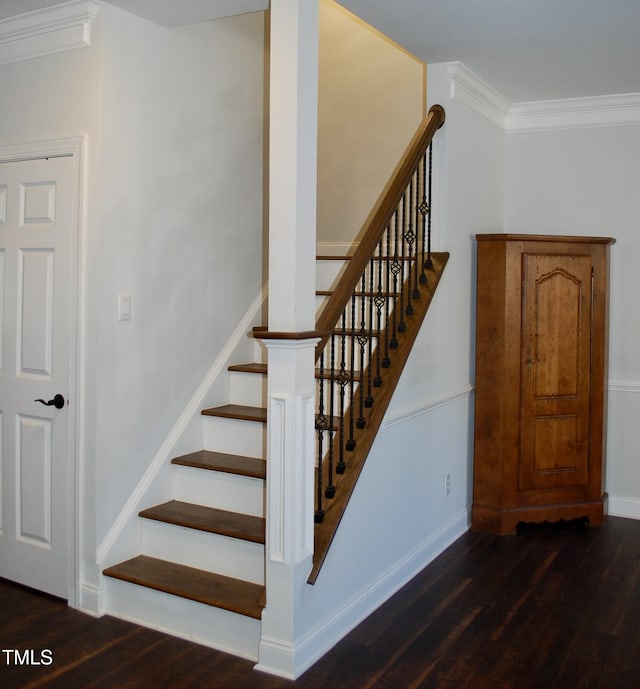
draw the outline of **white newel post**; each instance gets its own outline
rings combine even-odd
[[[313,550],[313,528],[315,357],[315,275],[318,47],[318,0],[271,0],[269,202],[269,330],[264,339],[268,353],[267,506],[266,575],[267,603],[262,618],[262,633],[258,669],[290,678],[298,676],[305,668],[299,647],[304,631],[300,626],[300,605],[311,566]]]

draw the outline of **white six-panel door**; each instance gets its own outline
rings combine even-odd
[[[0,576],[66,598],[68,594],[69,470],[69,406],[75,400],[69,400],[69,323],[71,304],[71,263],[74,217],[73,156],[0,163],[0,406],[1,464],[0,483]],[[65,401],[62,409],[41,404],[53,399],[61,394]]]

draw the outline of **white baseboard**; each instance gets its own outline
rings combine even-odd
[[[623,497],[609,496],[608,503],[608,513],[610,516],[623,517],[633,519],[640,519],[640,499],[636,498],[627,498]]]
[[[85,613],[95,617],[100,617],[104,612],[101,606],[100,590],[97,586],[84,582],[80,588],[80,597],[78,609]]]
[[[321,621],[292,648],[281,647],[272,649],[275,653],[265,653],[272,658],[261,657],[261,661],[255,668],[269,673],[294,679],[303,673],[332,648],[335,644],[372,613],[430,563],[458,538],[468,530],[470,522],[469,509],[465,509],[447,522],[401,561],[385,572],[372,584],[338,612]],[[280,656],[288,656],[280,658],[279,667],[273,667],[273,661]],[[293,675],[282,667],[296,667]]]

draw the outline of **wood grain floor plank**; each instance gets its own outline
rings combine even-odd
[[[611,517],[603,527],[582,532],[540,532],[509,538],[468,532],[351,633],[294,683],[254,671],[250,662],[109,617],[95,619],[71,609],[61,601],[0,581],[0,645],[4,648],[52,649],[55,661],[49,666],[30,667],[10,665],[0,656],[1,689],[254,689],[494,689],[638,689],[640,680],[640,522]]]

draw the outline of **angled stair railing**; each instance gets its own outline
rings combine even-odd
[[[444,108],[435,104],[422,122],[365,223],[358,248],[350,258],[335,289],[331,294],[317,321],[317,331],[324,334],[317,346],[317,438],[315,532],[314,564],[308,582],[315,582],[386,410],[448,258],[448,254],[431,252],[431,219],[432,139],[445,120]]]

